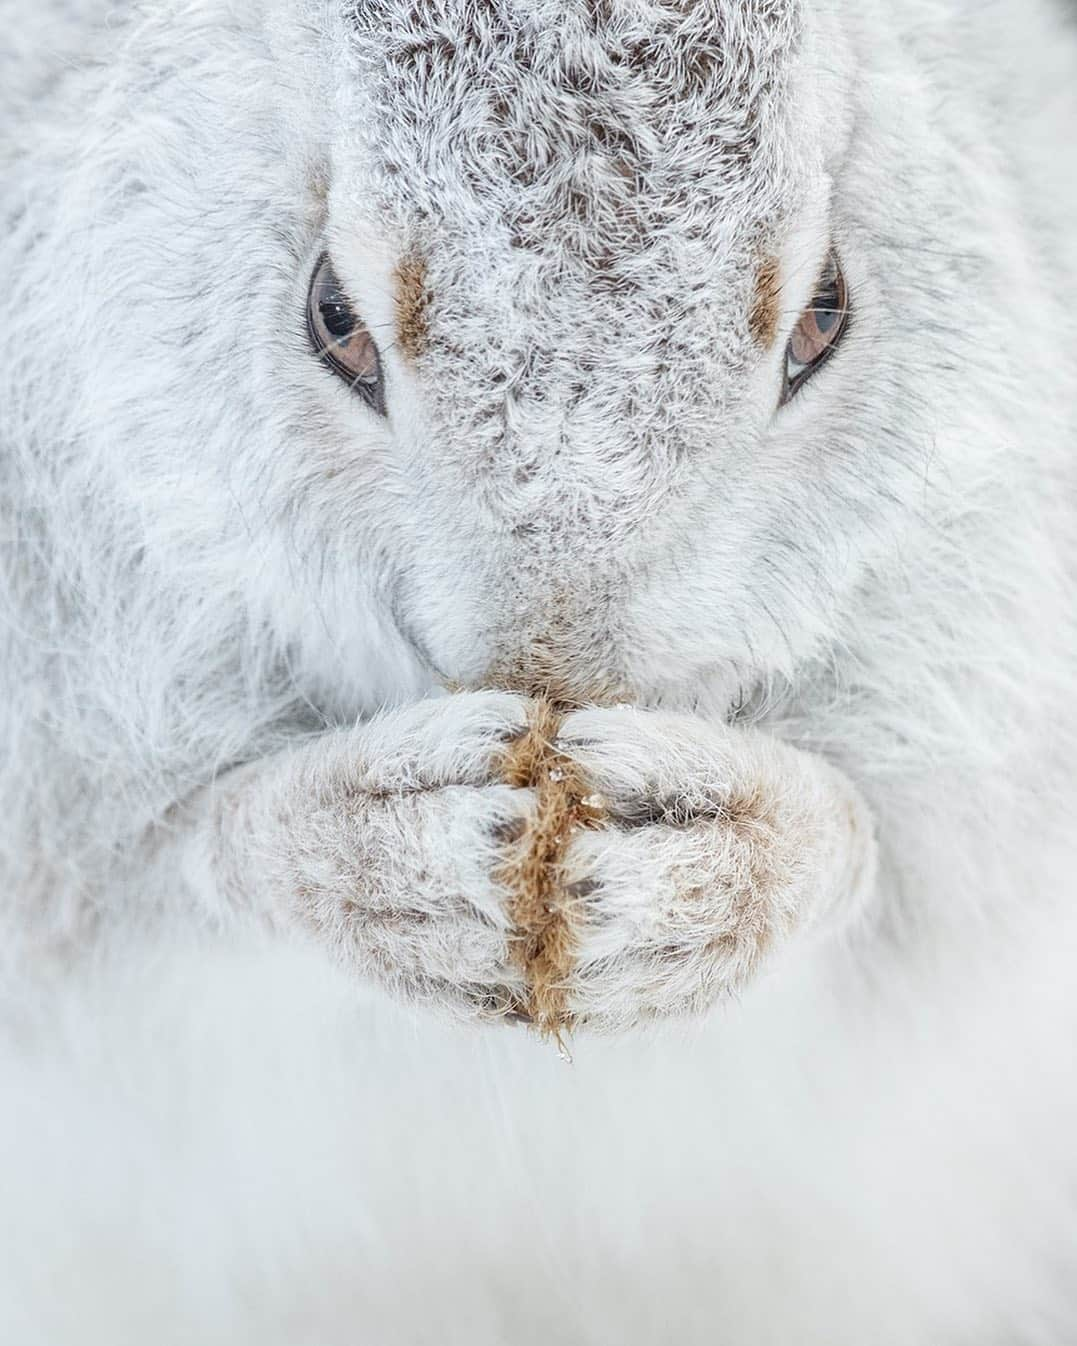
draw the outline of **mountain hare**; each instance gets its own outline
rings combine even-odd
[[[1077,915],[1075,563],[1077,559],[1077,21],[1063,0],[199,0],[140,7],[4,1],[0,67],[0,444],[4,1180],[0,1336],[17,1343],[715,1343],[719,1346],[1056,1346],[1077,1341]]]

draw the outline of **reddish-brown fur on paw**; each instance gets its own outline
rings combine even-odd
[[[507,750],[502,765],[502,778],[513,787],[534,789],[537,795],[537,812],[498,876],[512,894],[510,910],[515,930],[514,958],[527,980],[526,1013],[540,1030],[557,1037],[570,1025],[566,986],[575,961],[580,902],[565,890],[562,862],[574,831],[599,824],[604,815],[572,761],[554,747],[564,717],[549,701],[539,701],[527,733]]]

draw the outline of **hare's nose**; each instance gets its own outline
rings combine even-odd
[[[399,573],[389,596],[389,612],[401,639],[430,678],[450,688],[494,687],[571,704],[633,699],[630,651],[626,643],[624,595],[616,591],[608,576],[570,574],[551,554],[548,564],[527,564],[509,552],[498,567],[473,564],[466,582],[460,582],[461,566],[441,566]]]
[[[554,631],[539,628],[482,641],[452,642],[442,649],[439,642],[437,648],[414,629],[398,624],[399,631],[413,652],[437,682],[450,691],[495,688],[567,706],[607,704],[636,699],[630,680],[610,652],[610,644],[599,636],[598,630]]]
[[[617,656],[617,648],[607,613],[599,609],[566,615],[554,613],[519,630],[506,631],[481,675],[482,685],[491,685],[566,705],[603,704],[635,699],[628,677]]]

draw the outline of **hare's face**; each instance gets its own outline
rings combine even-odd
[[[333,358],[322,362],[306,344],[281,383],[296,411],[288,451],[302,467],[304,509],[320,511],[335,553],[375,557],[382,605],[429,669],[445,681],[547,686],[567,695],[692,695],[704,685],[723,698],[746,679],[789,666],[833,631],[836,610],[863,572],[861,538],[879,539],[877,512],[894,489],[867,466],[880,432],[884,383],[866,370],[871,287],[854,218],[840,194],[854,112],[846,34],[792,0],[422,0],[355,0],[319,57],[332,86],[325,100],[324,197],[291,298]],[[791,343],[835,256],[849,281],[850,322],[838,350],[795,396],[785,397]]]

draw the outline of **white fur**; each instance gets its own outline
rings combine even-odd
[[[22,1342],[684,1342],[1051,1346],[1077,1341],[1074,818],[1074,450],[1077,446],[1076,31],[1070,9],[1052,0],[418,0],[330,4],[203,0],[136,10],[0,1],[0,843],[3,979],[0,1339]],[[517,989],[498,838],[535,800],[497,781],[496,757],[529,716],[526,695],[482,688],[554,675],[580,695],[609,684],[631,703],[570,716],[561,743],[611,806],[611,825],[573,840],[565,865],[589,896],[572,1006],[607,1029],[692,1007],[682,1026],[573,1040],[571,1067],[524,1029],[438,1018]],[[380,421],[309,355],[301,315],[310,269],[325,245],[386,359],[389,421]],[[852,286],[854,322],[840,352],[792,404],[776,413],[780,357],[832,236]],[[416,249],[428,260],[430,348],[412,365],[393,344],[393,268]],[[782,262],[782,321],[773,350],[753,345],[748,323],[758,262],[773,252]],[[772,804],[773,828],[736,853],[722,804],[744,790]],[[761,971],[732,913],[749,893],[782,935]]]

